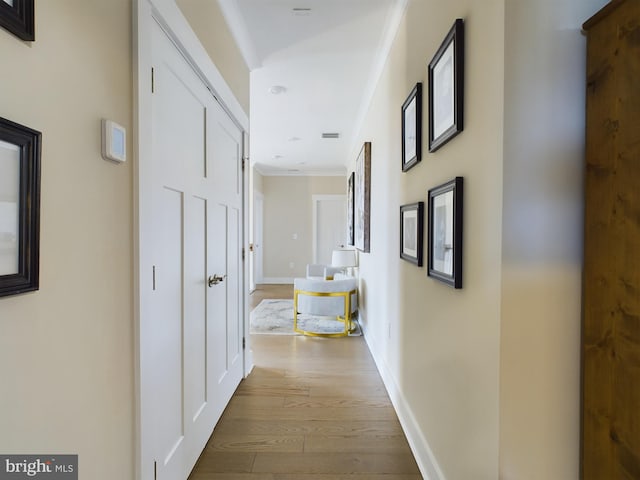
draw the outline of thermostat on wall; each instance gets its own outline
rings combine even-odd
[[[110,120],[102,119],[102,155],[104,159],[119,162],[126,162],[126,131],[124,127]]]

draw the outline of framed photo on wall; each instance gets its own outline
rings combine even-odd
[[[423,231],[424,201],[411,204],[400,207],[400,257],[421,267],[423,263]]]
[[[35,41],[35,13],[34,0],[0,0],[0,26],[19,38],[26,41]]]
[[[347,241],[348,245],[353,246],[354,244],[354,196],[355,172],[352,172],[348,179],[347,200]]]
[[[457,289],[462,288],[462,259],[463,177],[457,177],[452,180],[428,191],[428,236],[429,240],[428,261],[428,275]]]
[[[457,19],[433,58],[428,67],[429,97],[429,151],[434,152],[458,134],[463,130],[464,94],[464,20]]]
[[[362,252],[370,252],[370,215],[371,183],[371,142],[365,142],[357,158],[355,171],[354,220],[355,247]]]
[[[421,161],[422,127],[422,83],[418,82],[415,86],[402,106],[402,170],[407,171]]]
[[[39,215],[40,193],[40,159],[41,133],[0,117],[0,296],[11,295],[39,289]]]

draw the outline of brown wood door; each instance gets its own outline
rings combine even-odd
[[[640,0],[614,0],[583,25],[588,37],[587,82],[587,100],[584,281],[582,359],[583,364],[581,477],[586,480],[640,479]]]

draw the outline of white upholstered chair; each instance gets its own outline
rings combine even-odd
[[[333,337],[347,336],[352,328],[352,317],[358,308],[357,285],[357,279],[353,277],[346,277],[333,280],[328,280],[313,278],[294,278],[294,330],[305,335]],[[336,317],[336,320],[344,323],[344,331],[337,333],[322,333],[303,330],[298,327],[298,314],[304,314]]]

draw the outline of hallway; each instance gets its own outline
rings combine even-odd
[[[255,367],[250,376],[241,383],[224,413],[189,479],[192,480],[335,480],[339,479],[396,480],[420,480],[421,476],[363,337],[325,339],[296,336],[254,335],[252,339]],[[252,308],[263,298],[291,298],[291,286],[262,287],[252,295]]]

